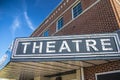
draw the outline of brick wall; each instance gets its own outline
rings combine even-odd
[[[88,67],[84,69],[85,80],[95,80],[95,74],[98,73],[107,72],[111,71],[120,70],[120,61],[115,61],[111,62],[103,64],[96,66]]]
[[[32,35],[33,36],[42,36],[42,34],[45,30],[49,29],[50,33],[50,35],[68,35],[83,34],[100,33],[108,32],[112,32],[118,29],[119,29],[119,25],[115,16],[114,9],[113,11],[113,6],[111,5],[110,0],[100,0],[100,2],[99,2],[90,8],[91,5],[96,1],[98,0],[88,0],[90,1],[86,0],[64,0],[49,16]],[[82,14],[74,20],[73,18],[72,20],[72,7],[76,4],[73,4],[78,2],[81,1],[83,10],[84,13]],[[64,25],[62,29],[57,32],[56,31],[56,25],[57,21],[60,17],[64,17]],[[85,11],[88,7],[89,9],[86,11]]]
[[[55,34],[58,35],[63,35],[61,34],[65,35],[78,34],[86,34],[97,33],[112,32],[118,29],[119,29],[119,27],[114,13],[111,5],[109,0],[101,0],[100,2],[93,7],[91,8],[87,11],[81,15],[75,20],[73,21],[63,29],[57,33]],[[84,0],[82,0],[83,2],[81,3],[84,3]]]
[[[49,29],[50,33],[50,35],[73,35],[84,34],[101,33],[112,32],[120,28],[118,27],[120,26],[116,18],[116,15],[112,5],[111,4],[111,0],[102,0],[90,8],[90,7],[96,0],[64,0],[49,16],[39,27],[32,35],[33,36],[42,36],[42,34],[45,30]],[[105,64],[97,65],[99,66],[88,67],[84,69],[85,71],[85,80],[95,80],[95,73],[107,72],[108,71],[120,70],[120,61],[114,61]],[[75,6],[72,4],[79,2],[77,1],[81,1],[83,10],[84,13],[80,14],[76,19],[72,19],[72,13],[71,11],[73,6]],[[63,16],[64,18],[64,22],[65,24],[62,29],[57,32],[56,31],[56,23],[59,18]],[[88,10],[84,12],[87,8]],[[117,10],[119,11],[118,7]],[[119,6],[118,3],[117,6]],[[65,10],[68,9],[67,11]],[[78,2],[75,2],[76,1]]]
[[[57,17],[61,15],[62,16],[61,14],[72,4],[76,1],[80,1],[78,0],[63,0],[55,10],[44,20],[46,21],[42,21],[44,22],[32,33],[32,36],[41,36],[42,32],[45,30],[50,28],[50,34],[52,34],[57,30],[53,28],[55,27],[56,29],[56,20],[60,17]],[[71,13],[71,12],[70,11],[70,13]],[[54,22],[53,23],[53,21],[54,21]],[[51,28],[52,28],[52,29],[51,30]]]

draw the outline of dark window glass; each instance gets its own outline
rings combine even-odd
[[[81,3],[78,3],[73,9],[73,18],[77,17],[82,11],[82,8]]]
[[[111,73],[107,74],[97,75],[97,80],[120,80],[120,72],[115,72],[117,73]]]
[[[43,34],[44,38],[45,37],[49,36],[49,30],[46,30]]]
[[[59,19],[57,23],[57,30],[61,29],[62,28],[64,23],[63,18],[63,17]]]

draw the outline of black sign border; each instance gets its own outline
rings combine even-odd
[[[33,61],[39,61],[37,60],[38,58],[40,62],[41,61],[43,61],[39,59],[42,59],[47,61],[51,60],[55,61],[53,60],[82,60],[97,59],[112,59],[114,58],[119,59],[120,57],[120,49],[119,45],[120,47],[119,37],[117,33],[107,33],[105,34],[99,34],[83,35],[78,35],[62,36],[58,36],[42,37],[38,37],[22,38],[18,38],[15,40],[12,52],[13,52],[12,57],[13,60],[20,59],[26,60],[26,61],[28,60],[29,62],[29,59]],[[75,54],[77,53],[67,54],[42,54],[34,55],[36,54],[32,55],[26,55],[28,56],[24,55],[16,55],[16,52],[18,44],[20,41],[34,41],[49,40],[56,40],[71,39],[75,39],[80,38],[78,39],[83,38],[99,38],[102,37],[114,37],[115,41],[118,51],[114,52],[110,53],[112,52],[105,52],[89,53],[84,53],[86,54],[79,53]]]

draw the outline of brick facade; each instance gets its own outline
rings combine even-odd
[[[45,20],[32,34],[31,37],[40,36],[42,36],[43,32],[47,30],[49,30],[49,34],[50,36],[59,35],[76,35],[85,34],[100,33],[113,32],[119,29],[120,27],[120,19],[119,15],[120,11],[120,5],[114,2],[116,0],[63,0],[59,5]],[[84,69],[85,76],[85,80],[95,80],[95,74],[98,73],[105,72],[109,71],[120,70],[120,61],[114,61],[112,62],[111,62],[103,64],[96,66],[88,67]],[[72,10],[73,6],[74,6],[79,2],[81,2],[83,11],[77,18],[73,19],[72,16]],[[58,31],[56,31],[56,26],[57,20],[61,17],[65,18],[64,19],[64,26]],[[116,7],[117,5],[117,9]]]
[[[106,64],[101,64],[96,66],[88,67],[84,69],[85,76],[85,80],[97,80],[95,78],[95,74],[98,73],[106,72],[113,71],[120,70],[120,61],[111,61],[113,62],[104,63]]]
[[[45,30],[49,30],[49,34],[50,36],[53,35],[73,35],[84,34],[99,33],[108,32],[112,32],[118,29],[119,29],[119,25],[117,20],[116,17],[113,7],[110,0],[88,0],[90,1],[86,0],[64,0],[46,19],[36,30],[31,36],[42,36],[42,35]],[[81,1],[83,11],[77,18],[73,19],[72,18],[72,9],[75,4]],[[58,31],[56,31],[56,26],[57,20],[61,17],[65,18],[64,19],[64,25],[62,29]],[[100,1],[99,2],[95,4],[96,1]]]
[[[101,2],[100,2],[96,5],[93,7],[88,11],[81,15],[75,20],[70,23],[72,24],[70,24],[60,31],[55,34],[59,35],[63,35],[64,33],[64,35],[79,34],[86,34],[95,33],[108,32],[112,32],[118,29],[118,24],[115,17],[114,13],[111,6],[110,7],[110,2],[107,0],[101,0]]]

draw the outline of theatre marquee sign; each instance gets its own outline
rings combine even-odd
[[[80,35],[62,36],[58,36],[44,37],[40,37],[22,38],[17,38],[14,43],[13,47],[12,58],[13,61],[52,61],[69,60],[86,60],[103,59],[119,59],[120,57],[120,42],[118,33],[109,33],[105,34],[98,34],[84,35]]]

